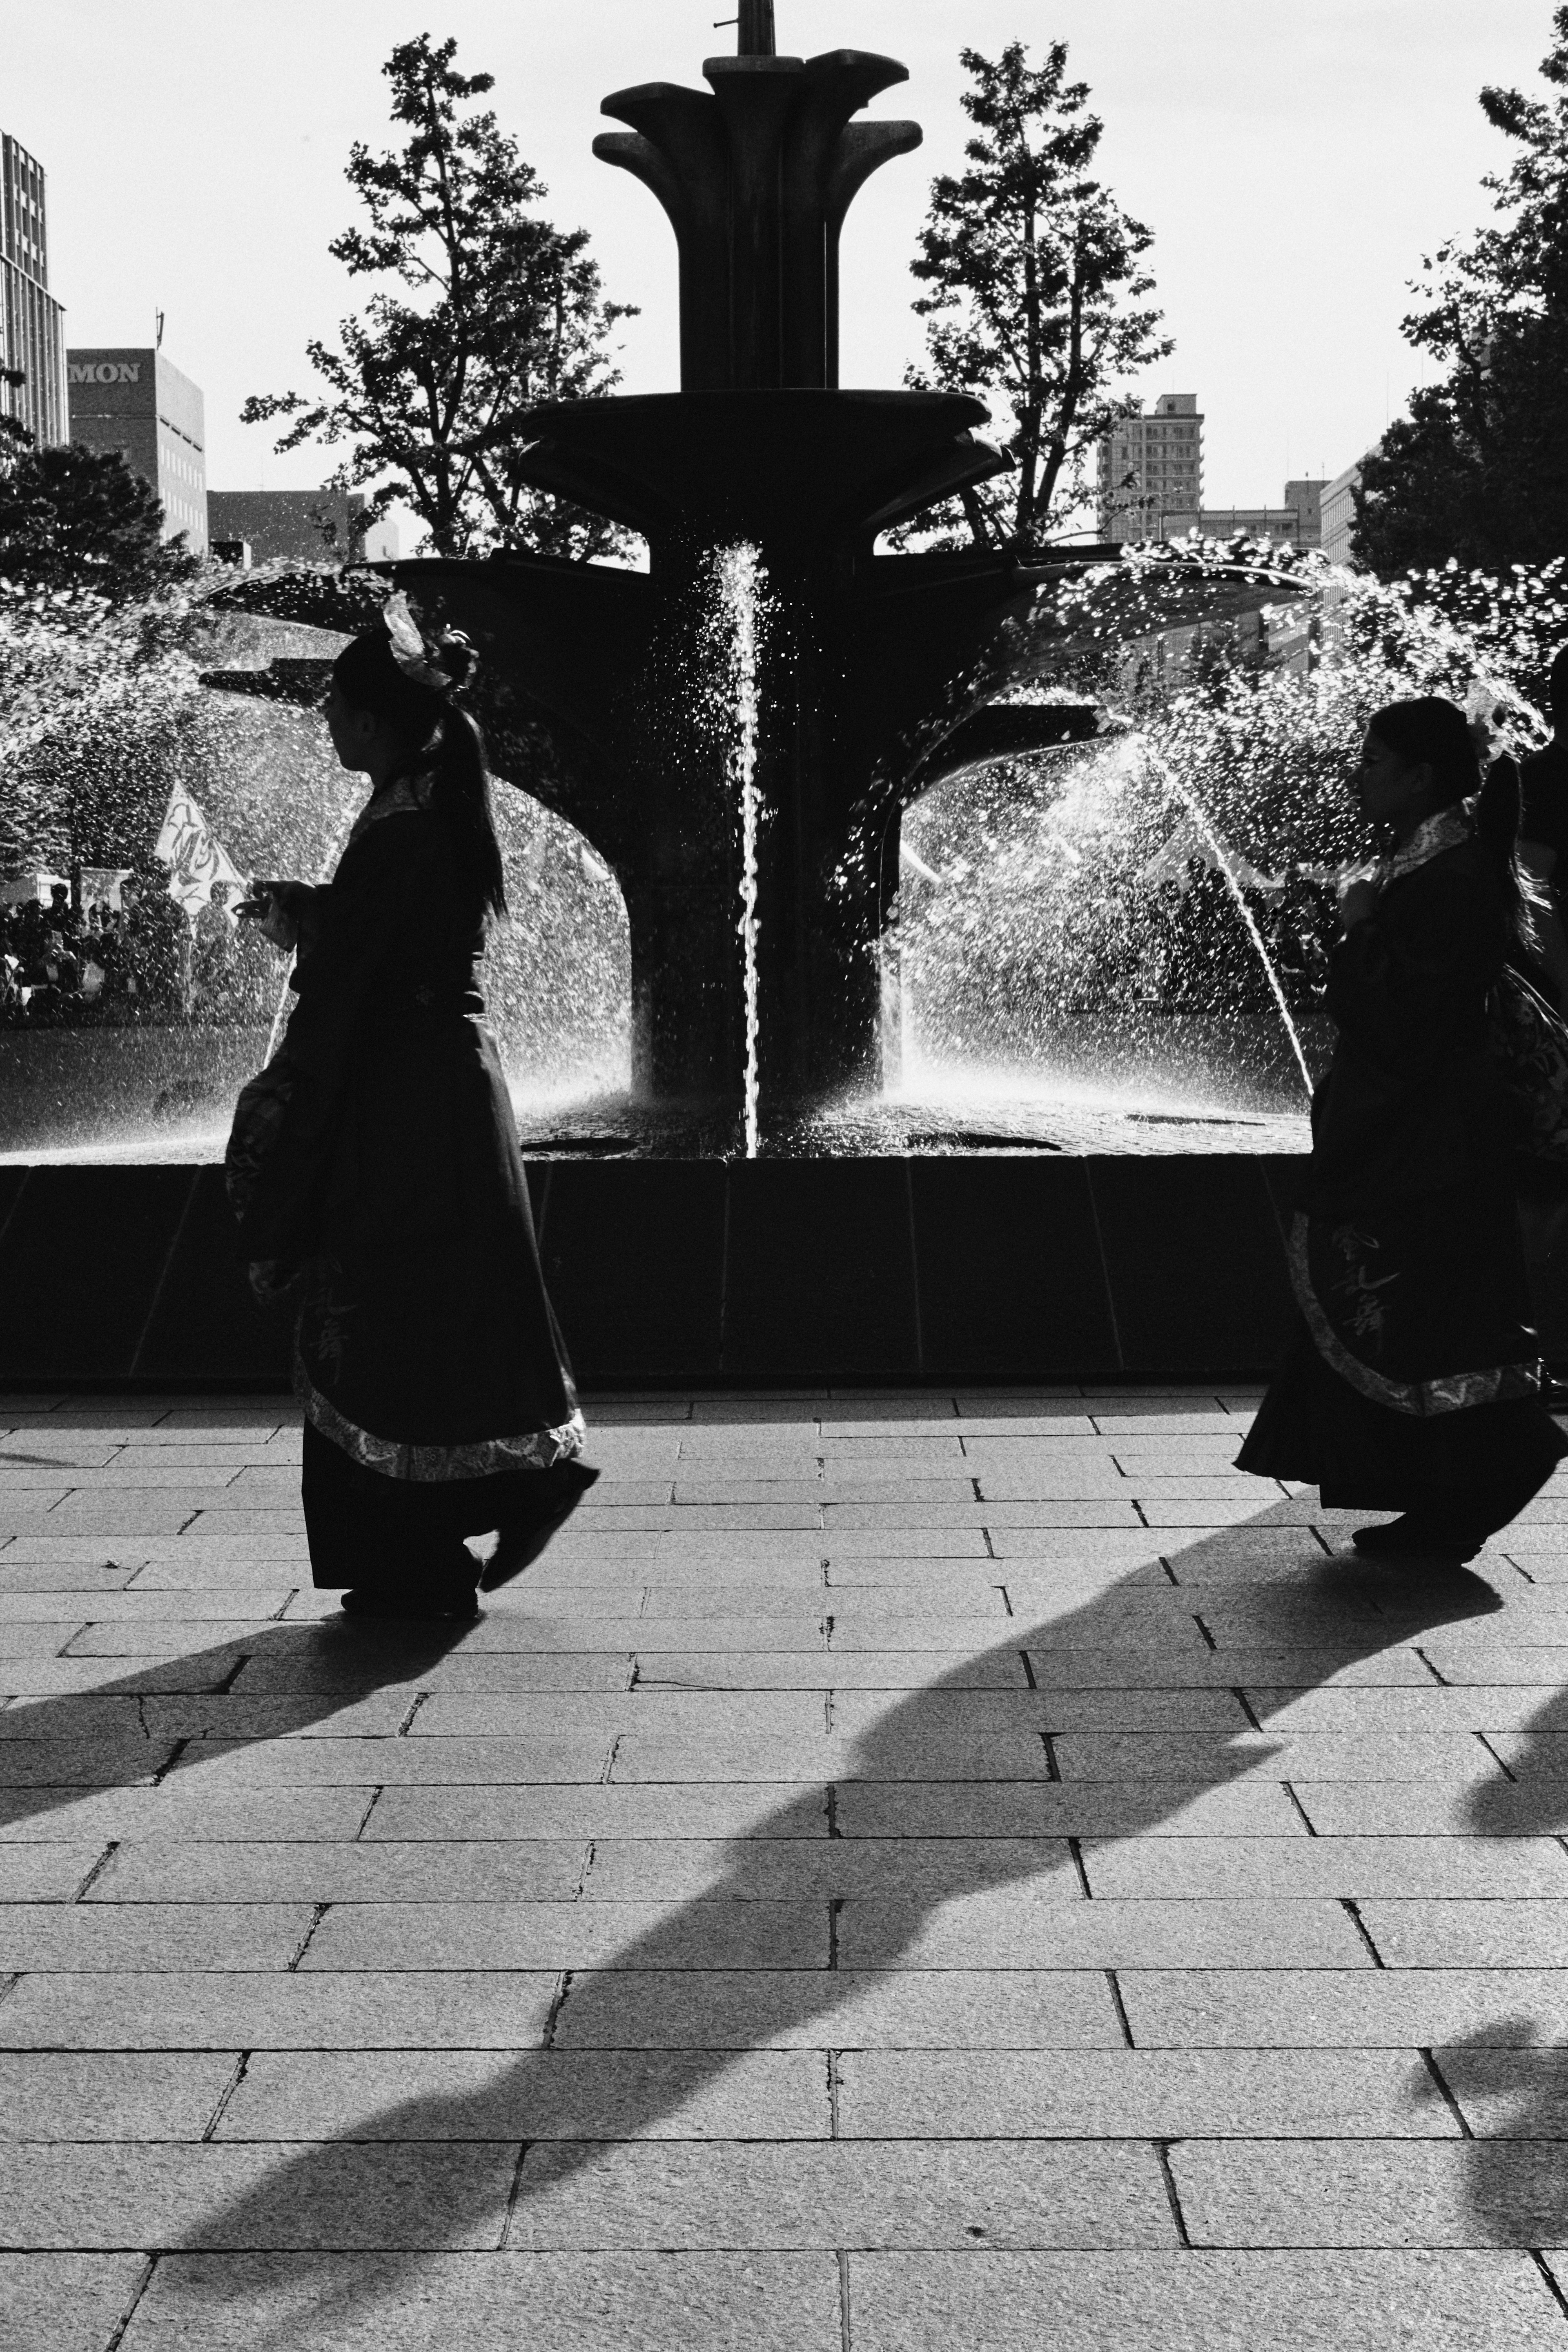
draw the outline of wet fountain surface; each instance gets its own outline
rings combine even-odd
[[[1278,1154],[1305,1152],[1310,1146],[1306,1108],[1236,1108],[1217,1100],[1180,1100],[1155,1087],[1144,1095],[1013,1077],[984,1087],[913,1087],[895,1097],[850,1098],[774,1124],[759,1156],[766,1160],[967,1155],[1146,1156],[1202,1153]],[[693,1159],[742,1157],[744,1146],[727,1115],[664,1106],[653,1112],[612,1097],[540,1118],[522,1102],[516,1107],[524,1154],[532,1159]]]
[[[1064,1154],[1076,1157],[1304,1153],[1310,1148],[1308,1117],[1303,1109],[1238,1110],[1151,1096],[1097,1097],[1092,1089],[1047,1089],[975,1097],[911,1093],[893,1098],[852,1100],[777,1127],[758,1156],[766,1159]],[[528,1160],[721,1160],[744,1156],[743,1138],[722,1109],[709,1116],[668,1105],[649,1112],[613,1096],[541,1113],[524,1100],[515,1106],[522,1150]],[[258,1065],[242,1055],[224,1073],[224,1085],[203,1085],[194,1104],[176,1097],[147,1120],[89,1134],[50,1121],[43,1140],[25,1140],[13,1108],[7,1114],[0,1166],[214,1165],[221,1160],[226,1140],[229,1097]]]

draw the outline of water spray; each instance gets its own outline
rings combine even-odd
[[[760,1146],[760,1033],[758,849],[763,811],[757,780],[760,720],[759,668],[760,641],[765,604],[764,574],[759,548],[742,543],[721,552],[716,562],[716,578],[726,637],[725,648],[733,730],[728,769],[739,796],[742,852],[741,911],[738,931],[742,945],[745,1028],[744,1131],[746,1158],[756,1159]]]
[[[1313,1091],[1313,1082],[1299,1031],[1277,971],[1230,856],[1195,792],[1152,745],[1144,744],[1145,755],[1163,783],[1187,814],[1216,863],[1261,963],[1310,1100]]]

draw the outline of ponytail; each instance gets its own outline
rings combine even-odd
[[[448,703],[435,749],[431,808],[445,821],[462,876],[478,895],[485,913],[499,920],[507,915],[503,865],[494,825],[483,733],[469,712],[455,703]]]
[[[1505,755],[1492,761],[1474,804],[1476,833],[1496,874],[1510,931],[1527,949],[1534,947],[1537,893],[1521,867],[1518,852],[1522,810],[1522,785],[1520,772],[1512,758]]]

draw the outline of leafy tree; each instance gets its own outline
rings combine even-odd
[[[18,416],[5,408],[0,408],[0,463],[16,455],[17,450],[32,446],[35,437]],[[26,372],[0,365],[0,384],[15,390],[20,390],[26,383]]]
[[[0,469],[0,577],[21,586],[50,590],[89,589],[115,602],[145,600],[193,575],[200,567],[181,533],[169,541],[163,539],[163,511],[155,491],[117,454],[75,445],[21,447]]]
[[[414,506],[437,554],[462,555],[517,541],[547,552],[596,553],[617,542],[615,528],[526,488],[516,472],[524,439],[520,415],[534,402],[603,394],[620,380],[608,353],[613,328],[634,309],[606,300],[585,231],[561,232],[532,210],[548,192],[490,112],[470,110],[495,79],[456,70],[457,42],[422,36],[394,49],[384,70],[393,87],[392,120],[408,129],[402,148],[377,157],[356,142],[345,173],[367,211],[368,227],[350,227],[328,248],[353,277],[391,280],[371,295],[363,315],[342,322],[340,351],[312,339],[307,355],[328,389],[313,402],[296,393],[251,397],[241,420],[293,419],[276,446],[285,453],[313,440],[347,448],[335,485],[378,485],[367,500],[367,520],[401,499]]]
[[[1067,80],[1067,46],[1057,41],[1037,68],[1021,42],[1009,45],[995,61],[966,47],[961,60],[973,81],[962,102],[978,134],[966,146],[967,171],[936,179],[912,273],[932,289],[913,306],[927,321],[928,365],[910,372],[910,383],[974,393],[1010,415],[1015,473],[968,496],[964,502],[973,533],[1024,551],[1033,547],[1082,499],[1087,453],[1125,407],[1111,387],[1174,348],[1159,331],[1160,313],[1144,303],[1154,284],[1144,265],[1152,232],[1125,214],[1091,173],[1104,126],[1088,109],[1089,85]]]
[[[1466,566],[1548,562],[1568,545],[1568,5],[1558,5],[1553,16],[1554,43],[1541,69],[1550,93],[1542,98],[1488,86],[1479,98],[1488,121],[1515,146],[1510,167],[1482,181],[1500,218],[1467,243],[1452,240],[1428,257],[1415,291],[1424,305],[1402,322],[1405,339],[1446,366],[1442,382],[1418,390],[1363,472],[1354,551],[1383,576],[1456,559]]]

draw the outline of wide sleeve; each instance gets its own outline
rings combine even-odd
[[[298,997],[277,1062],[285,1078],[273,1091],[269,1131],[238,1211],[242,1244],[250,1257],[298,1264],[313,1251],[329,1157],[348,1093],[363,1028],[406,952],[421,883],[423,825],[397,816],[374,824],[345,854],[331,888],[317,895],[310,939],[303,940],[295,976]]]
[[[1427,870],[1388,891],[1375,913],[1337,942],[1331,958],[1326,1007],[1344,1037],[1398,1079],[1414,1078],[1451,1055],[1502,965],[1496,922],[1473,877],[1461,870]]]

